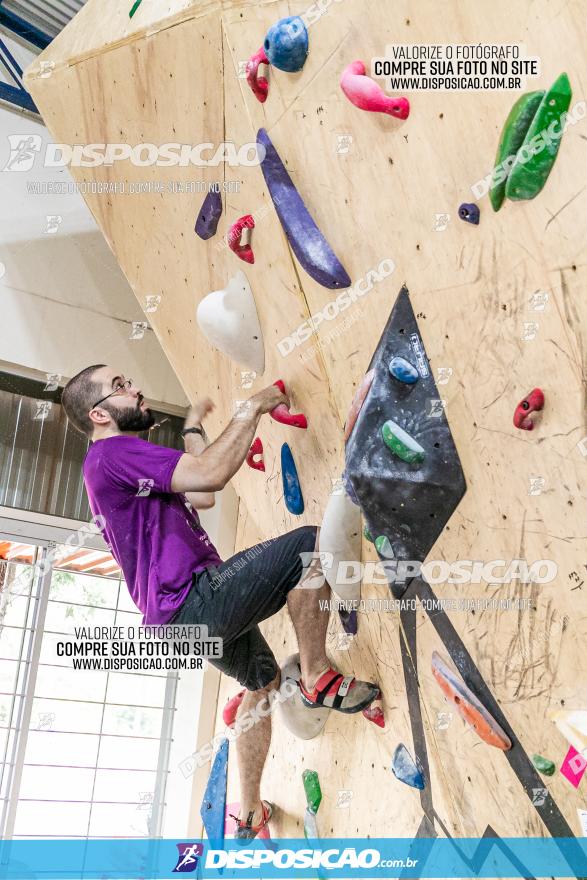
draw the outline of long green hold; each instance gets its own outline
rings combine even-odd
[[[142,0],[135,0],[135,2],[132,7],[129,13],[129,18],[132,18],[141,4]]]
[[[523,200],[535,198],[545,185],[558,153],[563,133],[561,118],[569,108],[572,95],[572,91],[567,74],[563,73],[557,79],[548,92],[542,98],[522,145],[518,151],[506,184],[506,197],[513,200]]]
[[[505,198],[506,183],[517,153],[523,142],[545,92],[542,90],[530,92],[521,96],[514,104],[503,126],[496,155],[489,197],[494,211],[499,211]]]
[[[543,774],[548,776],[552,776],[555,771],[555,764],[551,761],[538,754],[534,754],[532,758],[533,763],[537,770]]]
[[[408,463],[421,463],[425,457],[425,452],[422,446],[403,429],[392,420],[388,420],[383,425],[381,430],[383,439],[386,444],[396,456]]]
[[[303,783],[307,801],[308,810],[316,815],[322,799],[322,794],[319,780],[317,772],[313,770],[305,770],[302,775]]]

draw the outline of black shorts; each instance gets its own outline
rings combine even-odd
[[[315,549],[317,526],[303,526],[284,535],[238,553],[214,569],[193,573],[191,589],[183,604],[172,620],[174,624],[198,624],[207,626],[209,636],[223,638],[223,657],[218,660],[209,660],[213,665],[229,676],[237,679],[244,688],[253,691],[266,686],[276,677],[279,666],[273,653],[260,631],[258,624],[274,615],[285,605],[287,595],[300,581],[304,565],[300,553],[313,553]],[[306,557],[306,566],[312,557]]]

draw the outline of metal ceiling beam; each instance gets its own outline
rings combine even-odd
[[[4,42],[0,38],[0,62],[16,85],[11,85],[0,81],[0,99],[33,113],[38,113],[38,110],[33,100],[24,87],[22,80],[22,69]]]
[[[2,0],[0,0],[0,26],[3,26],[13,33],[42,50],[47,47],[52,40],[50,36],[45,33],[39,28],[22,18],[2,5]]]

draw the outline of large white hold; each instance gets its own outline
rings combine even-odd
[[[281,668],[281,684],[280,693],[288,698],[284,700],[279,698],[278,704],[282,719],[290,732],[300,739],[308,740],[318,736],[326,723],[331,710],[327,708],[309,708],[302,701],[299,685],[301,674],[299,652],[287,658]]]
[[[327,504],[320,531],[319,546],[324,574],[332,590],[344,601],[360,600],[361,582],[361,517],[360,508],[352,502],[347,493],[337,488],[331,495]]]
[[[261,375],[265,368],[265,358],[263,338],[255,302],[249,282],[243,271],[239,271],[228,282],[225,289],[214,291],[202,299],[197,308],[197,320],[202,332],[213,346],[240,365]]]
[[[567,740],[583,757],[587,757],[587,710],[560,710],[551,714],[551,718],[556,724],[560,731]]]

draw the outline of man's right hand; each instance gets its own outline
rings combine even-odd
[[[249,401],[256,406],[260,414],[269,413],[278,405],[283,404],[289,408],[290,404],[289,397],[281,392],[277,386],[272,385],[255,394]]]

